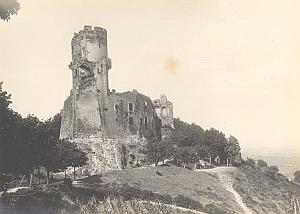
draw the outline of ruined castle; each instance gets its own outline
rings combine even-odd
[[[171,102],[167,101],[167,97],[163,94],[159,99],[152,102],[150,98],[140,93],[136,90],[119,93],[114,90],[110,90],[109,85],[108,74],[112,64],[111,60],[108,56],[107,33],[105,29],[98,27],[85,26],[84,29],[74,34],[71,44],[72,48],[72,61],[69,66],[72,71],[73,86],[69,97],[65,100],[63,109],[60,136],[61,139],[69,139],[75,142],[84,149],[90,151],[93,155],[90,159],[96,167],[101,168],[100,171],[107,169],[118,169],[124,167],[124,163],[128,163],[128,157],[133,157],[131,162],[137,161],[138,149],[134,149],[136,145],[141,145],[148,139],[160,139],[169,134],[173,127],[173,106]]]

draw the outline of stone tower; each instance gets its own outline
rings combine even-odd
[[[84,29],[74,34],[71,44],[72,48],[72,61],[68,67],[72,70],[73,86],[71,92],[71,96],[66,100],[67,106],[71,106],[64,111],[64,113],[70,115],[69,117],[63,117],[65,127],[62,127],[61,138],[66,138],[83,137],[89,135],[99,136],[103,131],[102,127],[105,123],[104,116],[107,105],[107,97],[109,92],[108,71],[111,67],[111,61],[108,57],[107,44],[107,32],[105,29],[98,27],[84,26]]]
[[[156,112],[158,116],[161,120],[162,125],[161,129],[161,133],[163,138],[171,135],[174,128],[173,119],[173,103],[167,100],[167,96],[165,94],[161,94],[163,95],[160,95],[160,99],[157,99],[153,101]]]
[[[72,61],[69,67],[73,72],[73,89],[77,89],[85,86],[89,82],[87,77],[95,77],[92,79],[95,83],[95,86],[99,93],[106,96],[109,90],[108,79],[108,71],[111,67],[111,61],[108,57],[107,38],[107,32],[104,28],[96,27],[95,26],[93,30],[91,26],[85,26],[83,30],[79,31],[79,33],[75,33],[72,39],[71,46],[72,44]]]

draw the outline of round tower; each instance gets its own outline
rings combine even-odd
[[[73,89],[78,89],[78,87],[84,87],[87,82],[95,84],[97,92],[103,95],[107,95],[109,90],[108,77],[108,71],[111,67],[111,61],[108,57],[107,38],[107,31],[103,28],[95,26],[93,30],[91,26],[84,26],[84,29],[79,31],[79,33],[75,33],[72,39],[71,45],[72,47],[72,61],[70,67],[73,72]]]

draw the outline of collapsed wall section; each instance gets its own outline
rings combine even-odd
[[[157,99],[153,101],[156,112],[161,121],[161,133],[163,139],[172,135],[174,129],[173,118],[173,103],[167,100],[167,96],[164,94],[163,93],[160,97],[160,99]]]

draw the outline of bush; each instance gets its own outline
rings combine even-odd
[[[276,166],[269,166],[268,168],[270,172],[272,172],[274,174],[278,173],[279,171],[278,167]]]
[[[265,172],[265,175],[274,182],[277,181],[276,176],[276,175],[279,171],[278,167],[276,166],[269,166]]]
[[[247,158],[247,161],[246,159],[245,164],[251,167],[254,167],[256,163],[256,161],[255,160],[251,158]]]
[[[294,181],[298,183],[300,183],[300,171],[296,171],[294,174]]]
[[[268,166],[266,162],[264,160],[260,159],[257,161],[257,165],[260,167],[267,167]]]

